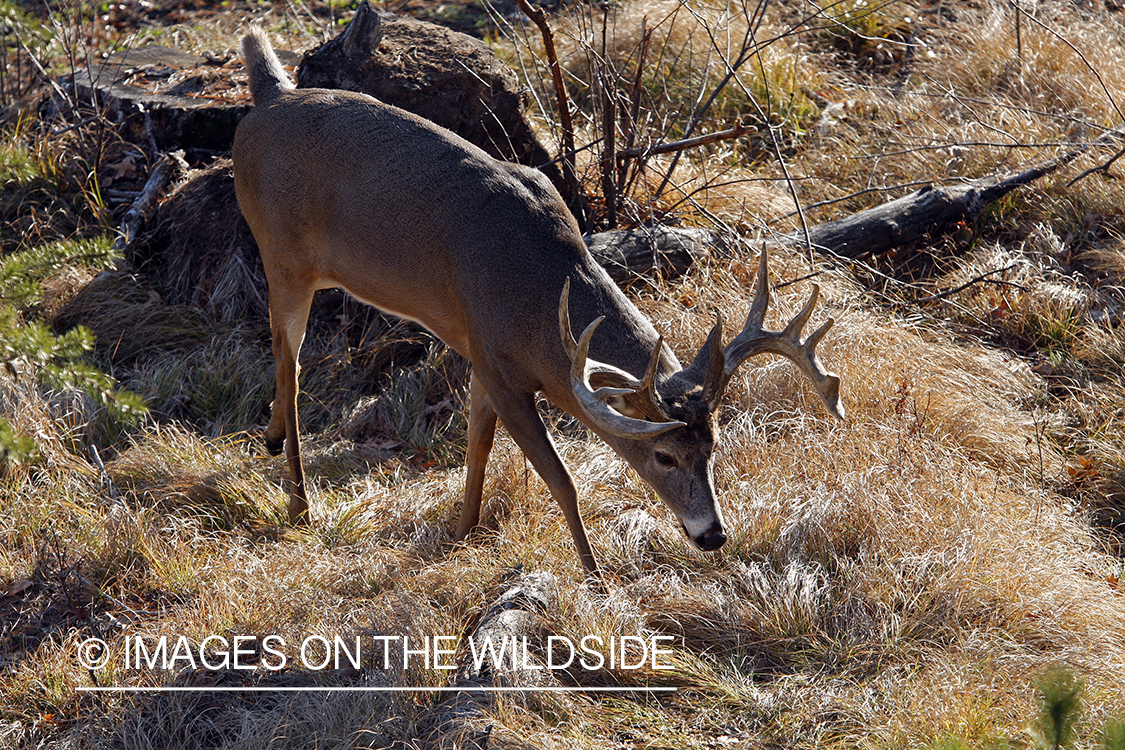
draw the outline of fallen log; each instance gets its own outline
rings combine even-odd
[[[934,236],[950,225],[960,222],[974,224],[990,205],[1011,192],[1054,172],[1089,150],[1125,135],[1125,123],[1103,133],[1097,138],[1013,175],[995,175],[953,186],[926,186],[908,195],[833,221],[808,227],[807,240],[814,250],[831,257],[854,259],[869,255],[875,255]],[[781,237],[779,244],[805,246],[806,232],[795,232]]]
[[[484,750],[490,745],[491,725],[487,724],[487,715],[496,703],[496,693],[480,689],[496,687],[537,687],[543,685],[545,670],[528,668],[521,664],[485,659],[477,663],[466,653],[455,678],[454,686],[461,689],[437,706],[426,723],[433,727],[427,736],[424,746],[428,750]],[[526,572],[519,575],[485,612],[469,638],[479,646],[489,639],[495,644],[532,638],[540,612],[552,605],[556,597],[557,581],[549,572]]]
[[[162,155],[150,173],[143,188],[133,201],[123,217],[118,230],[118,236],[114,244],[114,250],[122,255],[128,254],[140,231],[153,212],[158,201],[163,195],[167,187],[174,181],[184,168],[182,158],[176,153]]]
[[[681,276],[695,263],[709,255],[711,250],[722,246],[722,240],[716,233],[702,229],[669,227],[658,225],[627,230],[618,230],[591,235],[584,238],[591,254],[619,286],[626,286],[640,277],[662,277],[668,280]]]

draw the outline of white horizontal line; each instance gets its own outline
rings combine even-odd
[[[134,686],[80,686],[75,689],[80,692],[226,692],[431,692],[436,693],[455,692],[675,692],[679,688],[673,687],[514,687],[507,686],[495,687],[384,687],[374,686],[342,687],[314,686],[310,687],[260,686],[217,686],[213,687],[197,686],[156,686],[152,687]]]

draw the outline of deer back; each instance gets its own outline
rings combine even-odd
[[[340,287],[379,309],[420,322],[475,364],[491,363],[527,390],[543,390],[560,406],[581,416],[573,401],[568,380],[569,360],[559,340],[556,293],[570,278],[572,314],[578,326],[604,314],[608,317],[591,349],[592,355],[632,373],[643,370],[658,334],[588,254],[575,220],[550,182],[536,170],[496,160],[460,137],[408,112],[355,92],[308,89],[279,91],[268,102],[256,107],[239,125],[234,146],[236,190],[240,206],[263,251],[263,261],[276,267],[270,278],[290,278],[314,288]],[[679,369],[668,349],[668,370]]]

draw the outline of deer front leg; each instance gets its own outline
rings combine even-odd
[[[488,395],[479,377],[474,372],[471,379],[468,435],[467,470],[464,501],[459,523],[454,535],[454,541],[458,542],[466,538],[470,532],[479,522],[485,469],[494,440],[497,416]]]
[[[299,439],[299,426],[297,410],[297,398],[299,374],[299,353],[303,340],[312,298],[311,291],[291,291],[271,282],[270,288],[270,315],[276,375],[276,394],[265,436],[267,450],[276,455],[284,445],[289,472],[287,492],[289,497],[288,512],[291,524],[303,524],[308,522],[308,505]]]
[[[572,536],[582,563],[592,575],[599,576],[597,563],[587,538],[579,508],[577,492],[572,477],[556,451],[551,438],[535,406],[533,394],[509,391],[500,387],[490,387],[489,392],[493,407],[509,433],[544,481],[561,509]]]

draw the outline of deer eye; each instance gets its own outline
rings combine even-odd
[[[676,459],[672,456],[663,452],[657,451],[654,455],[656,462],[667,467],[673,467],[677,465]]]

